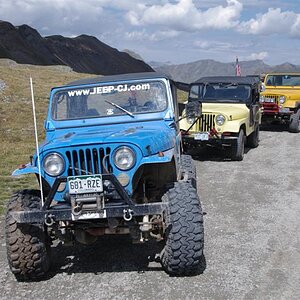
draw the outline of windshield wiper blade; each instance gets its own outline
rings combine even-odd
[[[117,104],[114,103],[107,100],[104,101],[106,102],[117,108],[121,110],[130,116],[134,118],[134,115],[130,112]]]

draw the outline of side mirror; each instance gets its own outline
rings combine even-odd
[[[261,83],[260,88],[260,92],[264,92],[266,89],[265,84],[263,83]]]
[[[202,103],[199,101],[190,101],[186,104],[185,108],[186,112],[186,117],[190,119],[194,119],[200,117],[202,114]]]

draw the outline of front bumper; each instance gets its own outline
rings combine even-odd
[[[49,226],[58,221],[75,221],[114,218],[123,218],[126,222],[136,216],[153,215],[161,215],[167,207],[167,204],[162,202],[158,202],[143,204],[136,204],[129,196],[117,179],[113,174],[103,174],[102,176],[103,180],[109,180],[113,185],[125,204],[117,205],[107,205],[97,211],[91,212],[83,212],[82,217],[73,214],[71,205],[67,202],[61,203],[63,204],[52,205],[54,196],[60,184],[67,181],[66,177],[56,179],[47,197],[41,210],[23,211],[10,213],[17,223],[45,223]]]
[[[278,104],[274,103],[263,103],[262,108],[263,115],[273,116],[275,115],[282,116],[284,115],[289,116],[294,113],[293,109],[288,108],[279,106]]]
[[[193,134],[189,135],[186,135],[182,137],[184,147],[199,147],[209,145],[219,147],[227,146],[231,146],[232,144],[236,143],[238,136],[234,134],[230,135],[232,136],[227,136],[221,135],[221,137],[211,137],[210,136],[208,140],[197,140],[195,139]]]

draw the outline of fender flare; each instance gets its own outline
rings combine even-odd
[[[32,166],[31,163],[27,163],[27,164],[19,168],[14,170],[11,175],[14,176],[20,176],[28,174],[34,174],[39,175],[39,172],[38,167]]]

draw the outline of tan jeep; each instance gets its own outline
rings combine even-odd
[[[260,95],[260,101],[263,107],[263,120],[278,120],[282,123],[285,123],[289,125],[289,132],[300,132],[300,73],[271,73],[266,75],[264,82],[264,91]]]
[[[180,123],[180,127],[183,137],[183,146],[185,151],[207,145],[222,147],[231,147],[231,160],[243,160],[245,143],[250,147],[256,148],[259,143],[259,127],[261,120],[261,112],[259,102],[259,95],[260,83],[258,79],[249,77],[205,77],[191,84],[189,94],[188,103],[197,102],[202,102],[202,113],[197,117],[191,117],[187,111],[188,107],[183,111]]]

